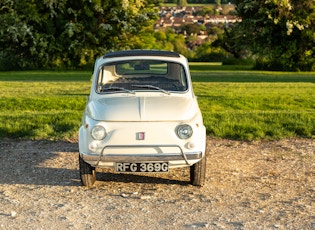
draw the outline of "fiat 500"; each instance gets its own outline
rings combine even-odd
[[[196,97],[194,94],[187,59],[183,56],[174,52],[155,50],[129,50],[108,53],[96,60],[93,73],[90,94],[82,119],[82,124],[79,130],[79,162],[81,183],[86,186],[92,186],[96,180],[96,168],[112,168],[118,173],[151,173],[168,172],[170,168],[185,167],[190,167],[190,183],[197,186],[201,186],[205,183],[206,161],[206,131]]]

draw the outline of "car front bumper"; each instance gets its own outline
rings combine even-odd
[[[161,145],[157,146],[153,145],[135,145],[137,146],[131,145],[124,146],[116,145],[112,145],[110,146],[106,146],[100,153],[86,152],[81,152],[80,155],[83,160],[88,163],[92,166],[97,167],[113,167],[115,162],[126,162],[130,163],[149,162],[169,162],[171,168],[174,167],[189,166],[197,162],[202,159],[203,155],[202,151],[192,152],[184,152],[180,146],[174,145]],[[118,151],[124,149],[129,149],[131,153],[125,153]],[[166,152],[162,149],[177,150],[173,152],[170,151]],[[156,153],[149,151],[146,154],[145,150],[149,150],[153,149]],[[145,151],[138,152],[134,152],[142,148]],[[114,148],[117,151],[113,151]],[[107,151],[110,150],[110,153]]]

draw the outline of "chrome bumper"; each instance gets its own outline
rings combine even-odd
[[[103,149],[101,153],[80,152],[80,155],[84,161],[96,167],[100,162],[126,162],[130,163],[137,162],[144,162],[165,161],[163,162],[170,161],[179,161],[184,160],[188,166],[189,164],[188,160],[200,160],[202,157],[202,151],[184,153],[181,147],[176,145],[161,145],[157,146],[149,145],[151,146],[146,145],[140,146],[139,145],[135,146],[129,145],[131,146],[126,146],[110,145],[112,146],[107,146]],[[163,153],[133,154],[117,153],[113,154],[109,153],[105,153],[106,149],[113,148],[141,148],[141,147],[145,148],[152,147],[150,148],[171,147],[177,147],[180,151],[177,153]]]

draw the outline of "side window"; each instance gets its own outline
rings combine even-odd
[[[100,92],[102,87],[106,84],[115,82],[118,78],[118,77],[115,73],[115,66],[113,65],[103,65],[99,70],[98,75],[97,88],[97,92]]]
[[[184,67],[181,65],[177,63],[169,63],[168,72],[168,78],[169,78],[177,82],[178,86],[178,88],[182,90],[183,91],[187,90],[187,77],[185,73]]]
[[[179,78],[181,85],[185,88],[183,89],[187,89],[188,85],[187,84],[187,77],[185,73],[184,69],[181,65],[180,71]]]

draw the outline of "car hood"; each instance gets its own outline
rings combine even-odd
[[[191,119],[199,109],[196,100],[192,98],[165,96],[159,97],[124,97],[104,98],[96,100],[91,100],[87,105],[87,112],[91,118],[101,121],[175,121]]]

